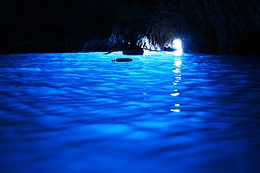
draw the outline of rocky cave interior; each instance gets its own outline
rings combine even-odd
[[[235,1],[237,0],[170,0],[127,0],[123,1],[117,0],[98,0],[94,1],[74,0],[54,0],[50,1],[38,0],[29,0],[25,2],[18,2],[3,0],[0,6],[1,17],[0,20],[0,31],[1,35],[0,46],[0,53],[49,52],[71,52],[120,50],[120,45],[124,42],[133,42],[137,44],[141,42],[145,39],[148,40],[149,44],[160,48],[170,43],[173,39],[178,38],[182,40],[184,44],[185,51],[189,53],[226,54],[232,53],[239,54],[259,54],[258,44],[256,44],[259,39],[259,1],[255,0]]]

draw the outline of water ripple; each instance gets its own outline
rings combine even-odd
[[[112,59],[126,56],[117,52],[107,55],[100,53],[0,55],[0,160],[1,169],[5,172],[34,172],[49,172],[54,169],[60,172],[174,172],[236,172],[240,173],[253,172],[260,169],[256,161],[259,160],[260,133],[260,87],[260,66],[258,60],[251,57],[196,55],[185,55],[181,57],[174,57],[169,54],[159,53],[132,57],[134,62],[122,63],[111,62]],[[17,165],[15,169],[9,165]]]

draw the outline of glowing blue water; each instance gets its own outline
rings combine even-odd
[[[103,53],[87,53],[83,54],[40,54],[0,55],[0,167],[2,173],[17,172],[35,173],[60,172],[80,172],[84,173],[105,172],[112,172],[137,173],[141,172],[162,173],[220,173],[234,172],[239,173],[258,172],[260,137],[260,63],[252,57],[210,56],[203,56],[187,55],[180,57],[159,53],[133,57],[134,61],[126,63],[115,63],[110,60],[123,56],[118,53],[114,53],[107,55]]]

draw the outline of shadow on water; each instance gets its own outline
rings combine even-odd
[[[0,55],[0,62],[0,159],[0,167],[5,172],[51,172],[55,171],[62,172],[171,172],[179,173],[184,172],[236,172],[241,173],[260,172],[258,167],[260,139],[259,133],[260,117],[259,99],[260,95],[260,64],[256,59],[249,57],[223,56],[187,55],[180,57],[175,57],[169,54],[158,53],[133,57],[133,62],[112,63],[112,59],[128,57],[115,52],[107,55],[101,53]]]

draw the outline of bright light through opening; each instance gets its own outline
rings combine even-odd
[[[176,50],[182,50],[182,43],[180,39],[176,39],[173,41],[173,45]]]
[[[174,53],[175,56],[181,56],[183,52],[182,43],[183,42],[179,39],[175,39],[173,42],[173,48],[177,49],[176,50]]]

